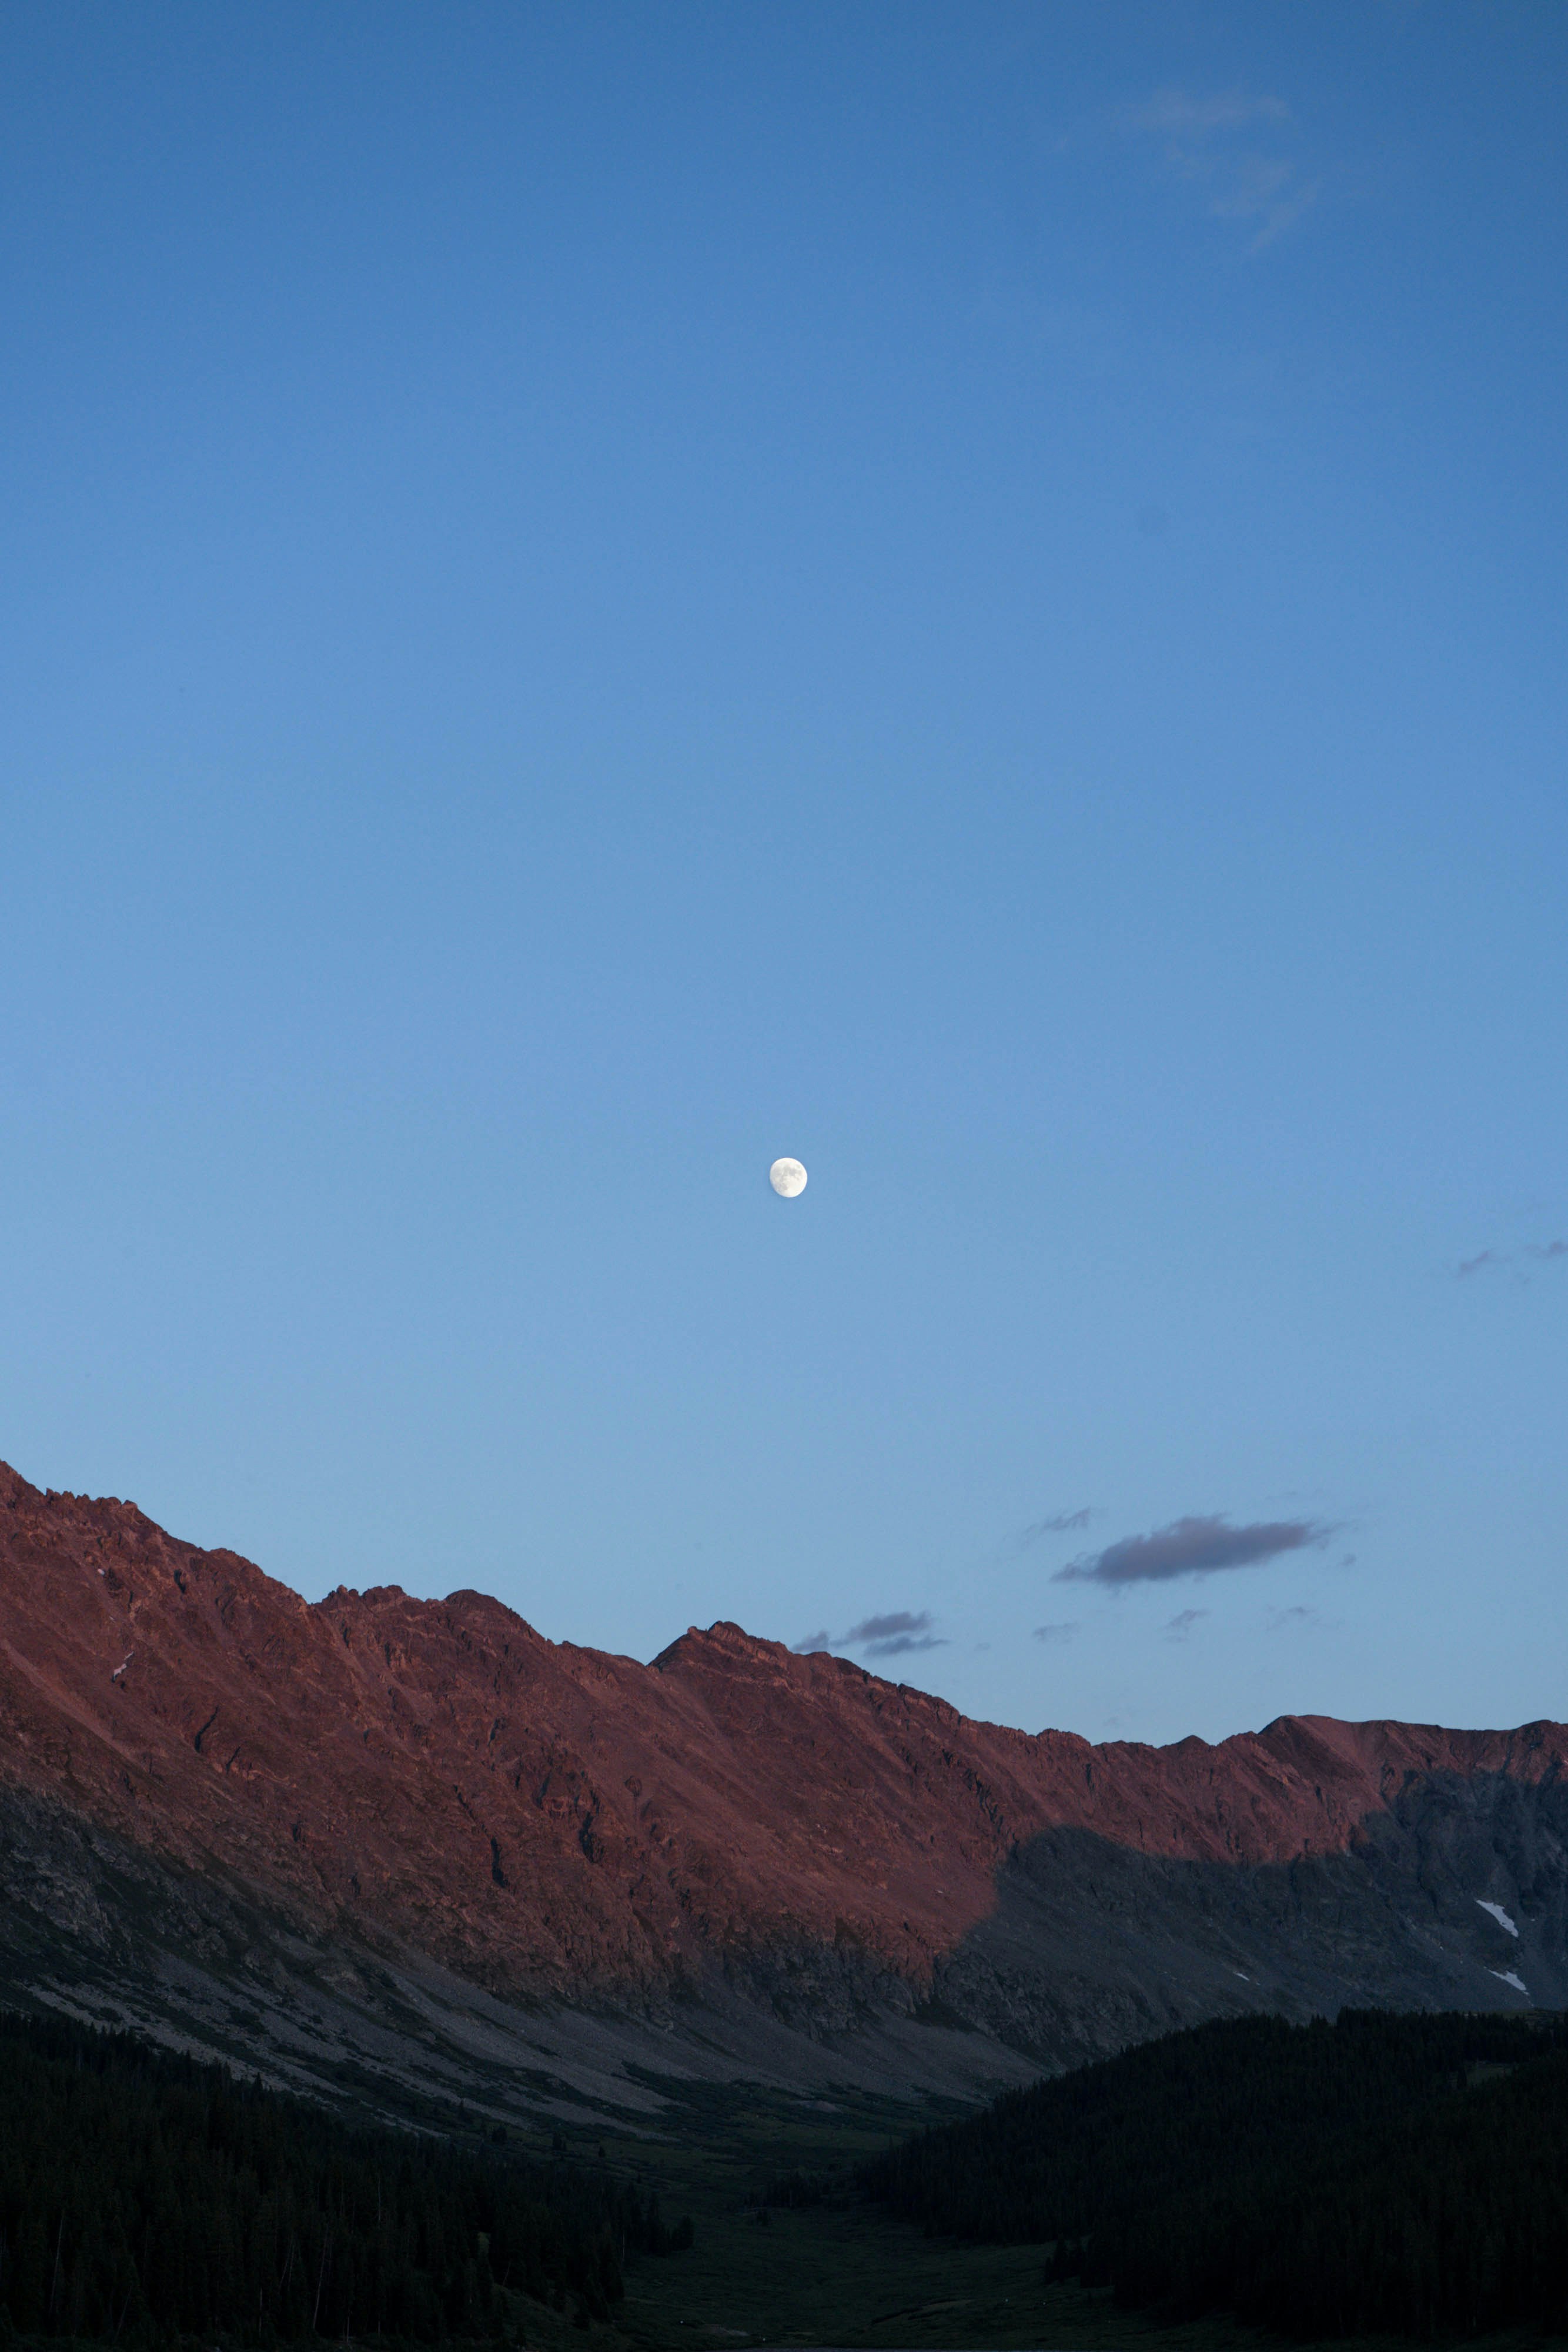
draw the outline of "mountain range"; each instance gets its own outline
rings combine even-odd
[[[421,1601],[391,1586],[305,1601],[235,1552],[203,1549],[168,1535],[130,1502],[40,1491],[0,1466],[0,2000],[122,2024],[316,2093],[405,2115],[460,2102],[486,2116],[656,2117],[674,2084],[750,2080],[826,2097],[836,2084],[890,2095],[971,2097],[1212,2016],[1374,2007],[1523,2010],[1568,2004],[1568,1729],[1550,1722],[1495,1732],[1291,1717],[1212,1746],[1192,1738],[1164,1748],[988,1725],[829,1653],[800,1656],[726,1622],[687,1632],[650,1664],[549,1641],[503,1604],[472,1591]]]

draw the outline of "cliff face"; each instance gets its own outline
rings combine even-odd
[[[1168,1979],[1177,2010],[1306,1998],[1439,1998],[1448,1979],[1389,1957],[1435,1932],[1467,2000],[1516,2000],[1507,1959],[1524,1948],[1482,1905],[1535,1908],[1537,1997],[1556,1998],[1564,1728],[1545,1723],[1506,1734],[1291,1718],[1213,1747],[1193,1738],[1165,1749],[992,1727],[826,1654],[802,1659],[727,1623],[686,1633],[650,1665],[548,1642],[499,1603],[468,1591],[426,1603],[389,1587],[306,1603],[246,1560],[172,1539],[129,1503],[41,1493],[0,1466],[0,1773],[9,1789],[191,1880],[220,1880],[308,1933],[427,1958],[501,1997],[650,2004],[721,1978],[808,2034],[845,2028],[869,2010],[939,2014],[1043,2054],[1082,2040],[1058,1998],[1063,1982],[1130,1969],[1139,1987],[1089,2040],[1111,2042],[1165,2020],[1146,1988]],[[1430,1853],[1434,1803],[1442,1818],[1529,1817],[1533,1895],[1492,1838],[1436,1865]],[[1361,1959],[1334,1979],[1333,1937],[1300,1890],[1338,1887],[1330,1907]],[[1285,1986],[1292,1937],[1311,1941],[1321,1994]],[[1186,1995],[1172,1937],[1214,1945]],[[1246,1940],[1273,1918],[1278,1955]]]

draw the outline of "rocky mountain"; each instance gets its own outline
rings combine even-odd
[[[277,2078],[398,2106],[462,2096],[491,2107],[655,2109],[661,2075],[966,2094],[1201,2018],[1260,2008],[1561,2006],[1568,1997],[1568,1730],[1549,1723],[1500,1733],[1285,1717],[1260,1734],[1157,1748],[989,1726],[827,1653],[803,1658],[726,1623],[686,1633],[650,1664],[549,1642],[501,1604],[471,1591],[419,1602],[392,1586],[306,1602],[239,1556],[179,1542],[127,1503],[40,1492],[0,1465],[0,1994],[110,2018],[259,2064]]]

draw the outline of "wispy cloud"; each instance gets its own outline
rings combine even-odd
[[[1042,1624],[1033,1629],[1033,1638],[1047,1644],[1061,1644],[1072,1641],[1081,1630],[1080,1621],[1065,1621]]]
[[[1545,1244],[1527,1244],[1514,1250],[1484,1249],[1472,1257],[1459,1262],[1455,1270],[1457,1278],[1462,1280],[1490,1267],[1500,1270],[1511,1268],[1516,1271],[1526,1263],[1540,1264],[1568,1257],[1568,1240],[1555,1239]]]
[[[1093,1515],[1092,1508],[1085,1507],[1075,1511],[1060,1513],[1034,1523],[1021,1530],[1019,1539],[1020,1547],[1027,1546],[1047,1536],[1083,1529],[1089,1526]]]
[[[1298,1604],[1291,1607],[1272,1609],[1270,1612],[1270,1630],[1275,1632],[1304,1629],[1321,1622],[1320,1612],[1315,1609]]]
[[[1212,1614],[1208,1610],[1189,1608],[1179,1612],[1168,1622],[1165,1629],[1165,1635],[1167,1640],[1181,1642],[1188,1639],[1197,1623]]]
[[[824,1628],[792,1645],[797,1655],[825,1649],[862,1648],[868,1657],[892,1657],[950,1645],[946,1640],[932,1633],[933,1618],[930,1612],[895,1611],[866,1617],[835,1640]]]
[[[1025,1526],[1002,1539],[991,1558],[995,1563],[1017,1559],[1040,1543],[1053,1537],[1086,1529],[1097,1515],[1093,1507],[1084,1507],[1079,1509],[1061,1512]]]
[[[1052,1581],[1090,1581],[1111,1587],[1207,1574],[1260,1565],[1284,1553],[1322,1543],[1333,1530],[1312,1521],[1291,1520],[1233,1526],[1222,1516],[1188,1516],[1148,1534],[1126,1538],[1094,1555],[1082,1557],[1058,1571]]]
[[[1248,93],[1240,89],[1199,99],[1180,89],[1169,88],[1157,92],[1142,106],[1127,109],[1124,118],[1131,128],[1186,138],[1202,138],[1216,131],[1238,128],[1262,121],[1289,121],[1290,110],[1284,101],[1272,95]]]
[[[1320,195],[1321,182],[1305,176],[1282,143],[1293,127],[1290,106],[1276,95],[1236,89],[1206,95],[1169,87],[1122,112],[1124,131],[1158,141],[1167,174],[1207,191],[1206,210],[1212,218],[1250,225],[1248,252],[1257,253],[1297,222]]]

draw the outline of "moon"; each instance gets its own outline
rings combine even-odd
[[[781,1157],[774,1161],[769,1171],[769,1181],[775,1192],[783,1198],[793,1199],[802,1192],[808,1183],[808,1174],[804,1166],[797,1160],[790,1157]]]

